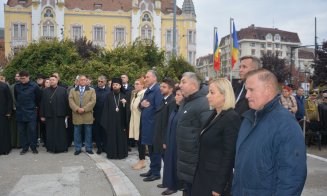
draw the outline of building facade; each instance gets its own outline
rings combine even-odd
[[[138,39],[153,39],[157,45],[166,51],[167,57],[171,56],[173,47],[173,0],[8,0],[7,4],[4,9],[5,17],[5,50],[6,56],[14,54],[22,47],[27,45],[32,42],[36,42],[41,39],[52,39],[56,38],[60,40],[66,38],[74,40],[84,37],[96,44],[107,49],[112,49],[120,45],[128,44]],[[177,8],[177,54],[182,56],[195,66],[196,46],[196,17],[193,0],[184,0],[182,9]]]
[[[253,25],[242,29],[237,32],[239,47],[239,57],[250,55],[260,58],[265,54],[274,54],[278,53],[279,58],[286,59],[287,64],[291,64],[291,56],[293,59],[294,64],[295,62],[295,67],[299,67],[298,48],[301,44],[299,37],[297,33],[280,30],[276,28],[272,28],[256,27]],[[224,75],[229,75],[230,61],[230,37],[229,35],[222,38],[220,42],[221,53],[222,71],[225,72]],[[234,67],[232,74],[232,78],[239,79],[239,61]],[[293,55],[290,54],[293,53]]]

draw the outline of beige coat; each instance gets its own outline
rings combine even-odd
[[[131,115],[129,129],[129,138],[134,138],[135,140],[139,140],[140,126],[141,111],[138,106],[139,106],[140,102],[143,98],[145,91],[145,89],[138,92],[136,98],[135,95],[136,91],[133,91],[131,97],[132,97],[130,107],[131,111]]]
[[[94,89],[89,87],[85,87],[82,106],[81,107],[86,111],[83,113],[77,113],[77,111],[80,106],[80,94],[79,87],[77,87],[71,89],[69,95],[69,104],[72,111],[73,123],[74,125],[89,124],[93,124],[94,119],[93,114],[93,109],[95,105],[96,101],[96,94]]]

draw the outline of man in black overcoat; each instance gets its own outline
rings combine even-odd
[[[0,155],[4,154],[8,154],[11,150],[11,140],[10,123],[9,118],[10,118],[13,106],[13,102],[11,94],[9,87],[6,83],[0,81]]]

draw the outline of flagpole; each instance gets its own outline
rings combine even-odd
[[[233,48],[232,33],[232,23],[234,19],[232,18],[230,18],[230,81],[232,84],[232,58]]]
[[[215,35],[216,37],[217,27],[214,27],[213,38],[213,57],[212,55],[213,59],[213,67],[216,72],[216,76],[218,79],[218,70],[215,70],[214,64],[215,60],[215,47],[216,39]]]

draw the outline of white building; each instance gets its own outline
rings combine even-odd
[[[239,49],[239,57],[250,55],[255,56],[261,58],[263,54],[275,53],[277,52],[280,58],[284,58],[289,65],[291,61],[291,52],[293,52],[293,57],[296,68],[299,66],[298,53],[298,49],[295,48],[301,46],[301,43],[298,34],[294,32],[290,32],[282,30],[275,28],[255,27],[254,25],[249,26],[249,27],[241,29],[237,33],[238,37]],[[221,54],[222,70],[229,71],[230,63],[230,37],[229,35],[222,38],[220,42]],[[233,73],[233,78],[238,79],[239,77],[239,62],[234,66]]]

